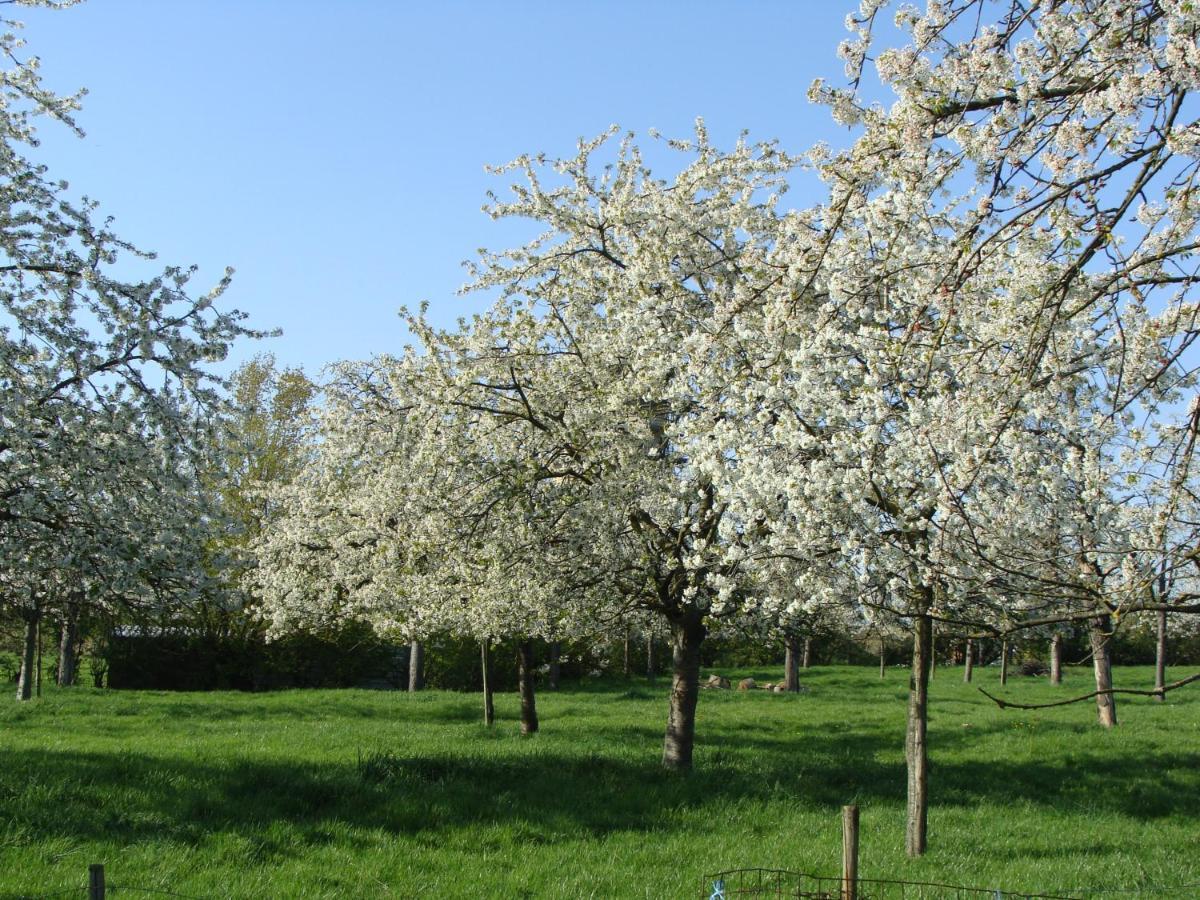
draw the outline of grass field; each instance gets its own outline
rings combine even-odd
[[[862,876],[938,881],[1030,891],[1159,888],[1165,897],[1200,897],[1200,690],[1181,689],[1160,705],[1147,698],[1122,699],[1118,730],[1102,733],[1090,704],[1033,712],[1001,711],[961,680],[961,669],[938,669],[932,688],[930,854],[914,862],[903,855],[905,670],[893,670],[882,682],[871,669],[832,667],[803,672],[808,694],[705,692],[700,701],[695,772],[685,777],[658,768],[667,681],[594,683],[538,695],[543,732],[525,740],[516,735],[517,696],[497,696],[498,725],[490,731],[481,726],[477,696],[434,692],[300,691],[265,694],[178,694],[51,689],[39,702],[0,705],[0,898],[36,896],[85,885],[88,862],[104,862],[110,885],[166,890],[195,897],[697,897],[705,873],[742,866],[790,868],[831,875],[839,868],[840,805],[855,801],[862,806]],[[1045,700],[1090,690],[1089,672],[1070,670],[1065,688],[1053,689],[1042,679],[1012,678],[1004,694],[1019,700]],[[1150,669],[1121,669],[1118,686],[1149,686]],[[996,669],[977,671],[977,684],[998,688]],[[726,674],[779,678],[767,670]]]

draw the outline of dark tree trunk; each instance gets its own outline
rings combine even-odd
[[[1161,692],[1155,695],[1154,699],[1162,703],[1165,699],[1165,693],[1161,693],[1165,687],[1166,669],[1167,639],[1168,626],[1167,610],[1158,610],[1157,617],[1156,656],[1155,673],[1155,689]]]
[[[423,690],[425,686],[424,665],[424,647],[420,641],[412,640],[410,648],[408,691],[415,692]]]
[[[692,767],[695,725],[695,713],[699,692],[700,650],[707,631],[698,615],[672,623],[673,672],[669,712],[664,742],[663,765],[668,769],[687,770]]]
[[[61,625],[57,682],[61,686],[70,686],[76,683],[78,667],[77,663],[78,637],[77,615],[73,606],[69,606],[66,617]]]
[[[799,672],[800,646],[798,637],[789,635],[785,639],[785,691],[790,692],[799,692]]]
[[[558,690],[560,678],[560,672],[561,668],[560,664],[561,646],[560,642],[556,640],[550,643],[549,656],[548,688],[551,690]]]
[[[626,679],[631,678],[632,674],[632,641],[630,632],[627,628],[624,635],[623,650],[623,674]]]
[[[25,624],[22,651],[21,665],[16,694],[17,701],[26,701],[32,699],[34,693],[35,675],[34,671],[37,659],[38,629],[38,613],[33,610],[23,614]]]
[[[1054,634],[1051,639],[1050,654],[1050,683],[1053,685],[1061,685],[1062,681],[1062,638],[1061,634]]]
[[[656,673],[655,658],[655,643],[652,633],[647,633],[646,640],[647,678],[652,681],[655,677]]]
[[[484,724],[489,727],[493,725],[495,719],[493,695],[493,687],[491,653],[490,642],[485,640],[481,645],[481,662],[484,709]]]
[[[518,670],[520,701],[520,734],[529,735],[538,732],[538,719],[536,709],[534,683],[535,679],[533,645],[531,640],[525,639],[518,644]]]
[[[809,637],[805,637],[803,645],[802,668],[806,670],[810,668],[811,662],[812,639]]]
[[[964,658],[964,668],[963,679],[964,683],[971,683],[973,675],[973,643],[972,639],[968,638],[965,643]]]
[[[1006,685],[1008,678],[1009,650],[1009,646],[1007,640],[1001,642],[1000,678],[1001,685]]]
[[[1110,691],[1112,687],[1111,661],[1110,652],[1111,622],[1109,616],[1105,615],[1091,620],[1090,634],[1096,686],[1096,691]],[[1096,696],[1099,724],[1105,728],[1113,728],[1117,723],[1115,695],[1108,693],[1101,693]]]
[[[907,784],[906,852],[911,858],[925,853],[927,843],[928,784],[927,722],[928,718],[928,689],[932,651],[932,628],[928,612],[921,612],[914,621],[913,660],[910,676],[910,696],[906,742]]]
[[[886,675],[886,645],[882,638],[880,638],[879,649],[879,675],[880,679],[884,679]]]

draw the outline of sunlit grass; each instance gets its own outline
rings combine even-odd
[[[862,875],[1028,890],[1157,886],[1185,897],[1200,875],[1200,691],[1183,689],[1161,705],[1143,697],[1120,701],[1121,727],[1102,733],[1090,704],[1033,712],[1001,711],[961,680],[961,669],[938,670],[931,712],[932,796],[929,855],[913,862],[903,856],[905,672],[831,667],[804,672],[806,695],[704,691],[699,709],[696,769],[689,777],[666,773],[657,765],[666,710],[666,680],[592,683],[538,696],[543,731],[530,739],[517,736],[515,695],[497,696],[498,726],[484,729],[476,695],[303,690],[270,694],[178,694],[51,689],[41,701],[0,707],[0,896],[32,896],[85,884],[88,862],[104,862],[110,884],[165,889],[196,896],[698,897],[704,873],[740,866],[779,867],[833,875],[839,866],[840,805],[854,801],[862,806]],[[1089,690],[1088,672],[1079,669],[1062,689],[1018,675],[1004,691],[1015,699],[1046,700]],[[1144,668],[1118,671],[1119,685],[1146,687],[1153,676]],[[977,671],[977,683],[998,690],[996,670]],[[765,671],[728,673],[775,680],[779,672]]]

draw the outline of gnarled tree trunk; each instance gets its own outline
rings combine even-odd
[[[906,741],[907,785],[906,852],[911,858],[925,853],[927,842],[928,782],[927,723],[928,717],[928,689],[932,651],[932,623],[927,611],[923,611],[914,618],[913,662],[910,674],[910,692]]]
[[[973,652],[973,640],[969,638],[965,640],[963,683],[971,683],[973,675],[973,665],[974,661]]]
[[[493,686],[490,642],[486,640],[481,643],[481,663],[484,710],[484,724],[489,727],[493,725],[495,719],[493,695]]]
[[[800,650],[799,640],[796,636],[788,635],[785,639],[785,691],[790,692],[799,692],[799,672]]]
[[[698,613],[672,622],[673,668],[669,713],[664,742],[663,766],[675,770],[689,770],[692,765],[695,725],[695,713],[699,692],[700,649],[706,634],[706,629]]]
[[[412,640],[410,648],[408,691],[413,692],[423,690],[425,685],[424,668],[424,647],[420,641]]]
[[[529,735],[537,732],[539,727],[536,709],[534,683],[534,663],[533,644],[531,640],[525,639],[518,644],[518,674],[520,698],[520,734]]]
[[[1062,638],[1061,634],[1054,634],[1051,640],[1050,655],[1051,659],[1050,664],[1050,683],[1053,685],[1061,685],[1062,681]]]
[[[1090,634],[1096,687],[1096,691],[1111,691],[1112,687],[1111,658],[1110,653],[1111,621],[1108,615],[1093,618],[1090,623]],[[1096,698],[1099,723],[1103,728],[1113,728],[1117,723],[1115,695],[1108,693],[1099,693]]]

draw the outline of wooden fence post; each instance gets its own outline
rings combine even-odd
[[[843,856],[841,900],[858,900],[858,858],[859,836],[859,809],[857,805],[843,806]]]
[[[89,883],[88,890],[89,900],[104,900],[106,894],[104,864],[91,864],[89,867]]]

